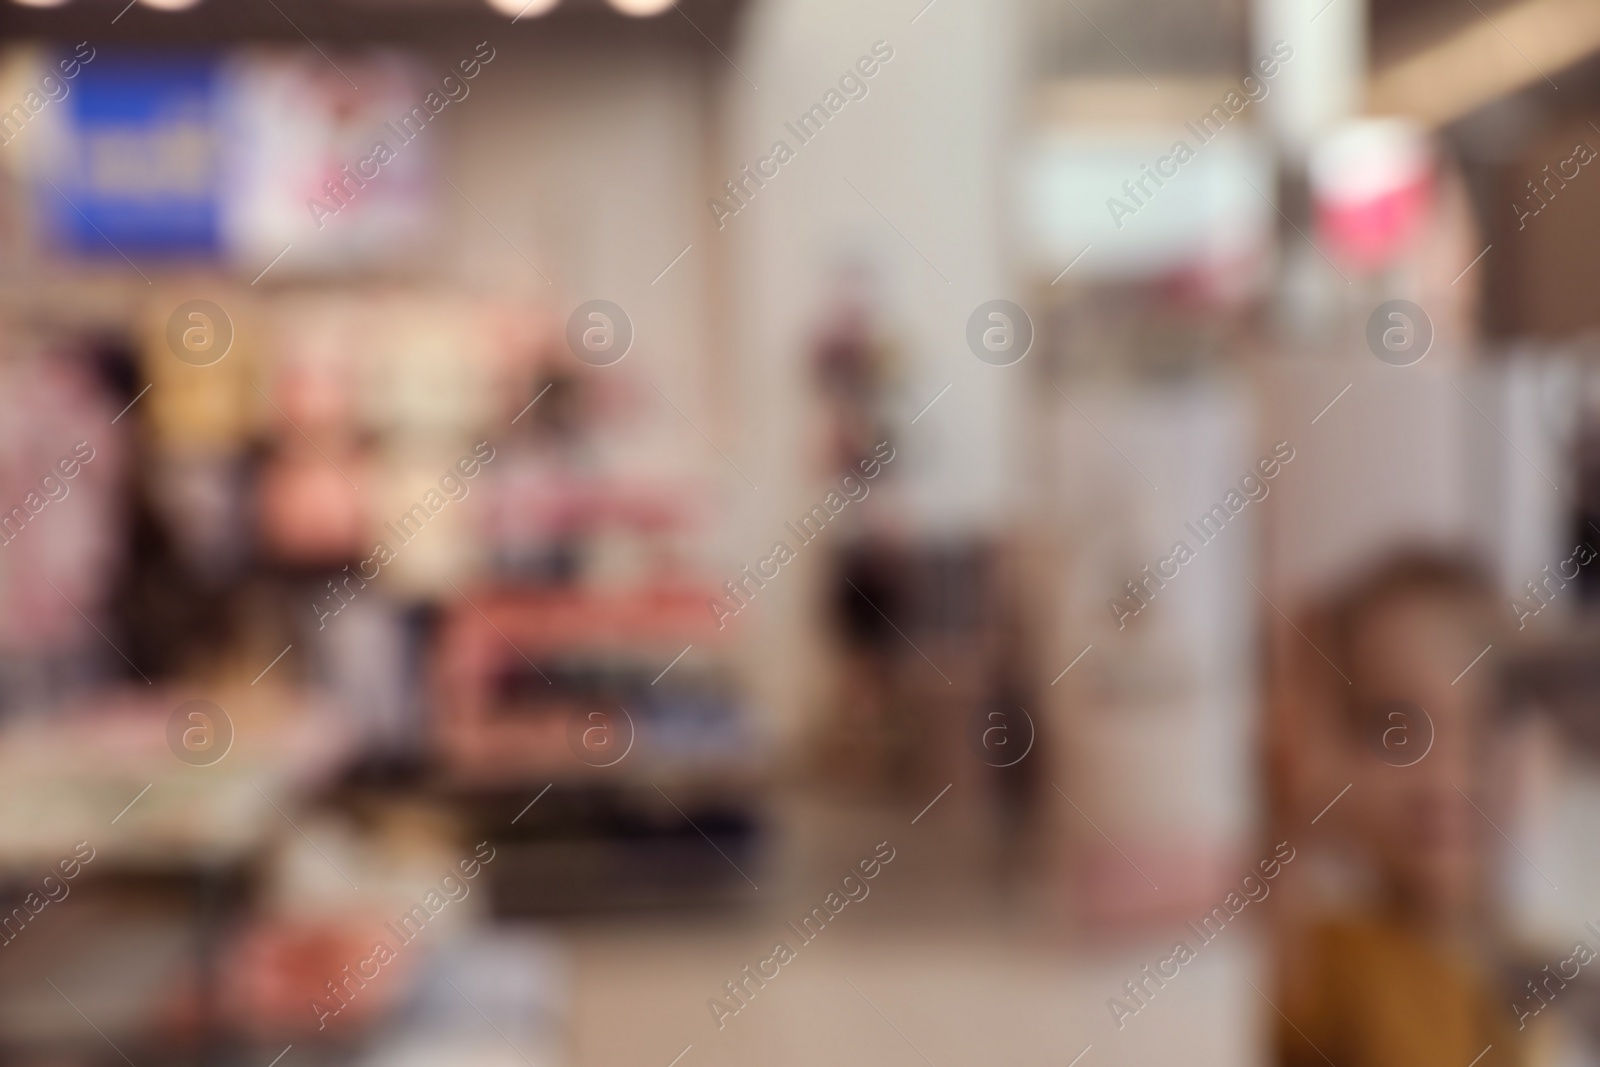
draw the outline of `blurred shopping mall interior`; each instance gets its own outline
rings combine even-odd
[[[1447,1067],[1600,1063],[1600,733],[1600,299],[1600,5],[1591,0],[0,0],[0,1067],[138,1067],[713,1067],[736,1064]]]

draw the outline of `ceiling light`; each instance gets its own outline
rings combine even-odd
[[[511,17],[515,20],[524,17],[535,17],[545,14],[557,6],[560,0],[488,0],[489,6],[499,13]]]
[[[41,8],[47,8],[61,6],[67,0],[14,0],[14,2],[22,6]]]
[[[612,7],[623,14],[635,17],[650,17],[661,13],[673,6],[673,0],[609,0]]]
[[[145,6],[162,11],[179,11],[188,9],[197,5],[201,0],[140,0]]]

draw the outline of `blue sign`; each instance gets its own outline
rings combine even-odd
[[[114,56],[102,53],[83,67],[69,98],[65,146],[49,176],[56,188],[44,185],[39,190],[62,243],[76,252],[99,255],[140,253],[172,256],[214,256],[221,253],[222,116],[219,62],[213,55],[137,53]]]

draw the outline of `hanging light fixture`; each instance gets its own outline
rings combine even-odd
[[[526,17],[536,17],[545,14],[557,6],[560,0],[487,0],[490,7],[499,13],[515,19]]]
[[[614,9],[628,16],[641,18],[654,16],[660,14],[673,6],[674,0],[608,0]]]

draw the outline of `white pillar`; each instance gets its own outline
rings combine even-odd
[[[1293,50],[1293,58],[1284,64],[1265,103],[1269,126],[1292,161],[1303,162],[1310,146],[1342,120],[1358,114],[1364,110],[1367,72],[1368,13],[1366,0],[1256,0],[1252,14],[1253,38],[1251,61],[1268,54],[1275,41],[1284,40]]]

